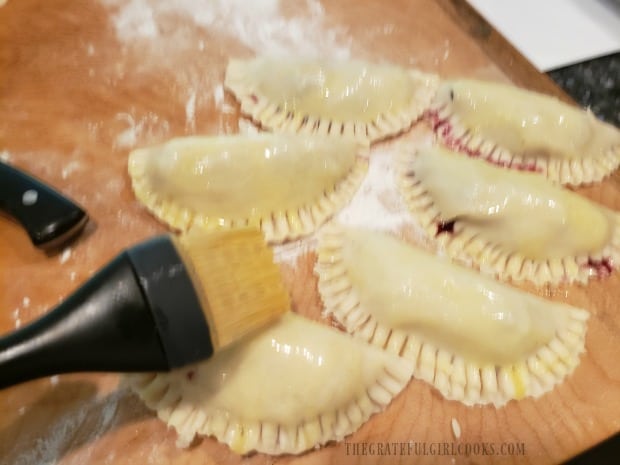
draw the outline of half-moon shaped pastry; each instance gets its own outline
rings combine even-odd
[[[400,68],[396,66],[372,64],[360,61],[331,61],[295,58],[256,57],[248,60],[230,60],[226,71],[225,85],[241,102],[241,111],[267,130],[352,136],[363,141],[376,141],[398,133],[409,128],[422,114],[429,104],[436,90],[438,79],[435,75]]]
[[[268,241],[280,242],[310,234],[328,218],[350,200],[362,181],[367,169],[367,149],[354,140],[291,134],[260,134],[241,136],[197,137],[176,138],[160,145],[135,150],[130,154],[128,167],[136,197],[161,220],[177,230],[185,231],[193,227],[206,228],[218,228],[250,225],[260,227]]]
[[[177,430],[179,446],[188,446],[196,435],[212,435],[238,453],[257,451],[272,454],[299,453],[332,440],[339,440],[358,429],[371,415],[387,406],[409,381],[413,367],[409,361],[371,346],[342,332],[289,313],[273,325],[216,354],[207,361],[170,373],[131,375],[130,384],[149,407],[156,410],[160,419]]]
[[[319,290],[327,311],[332,314],[352,333],[375,345],[415,361],[414,376],[429,382],[447,398],[460,401],[466,404],[491,403],[500,406],[512,399],[541,395],[550,390],[578,366],[580,353],[584,351],[587,312],[564,304],[548,301],[501,283],[414,247],[385,233],[331,226],[323,231],[319,242],[317,271],[319,278]]]
[[[411,211],[419,217],[429,236],[446,248],[449,255],[462,261],[476,265],[481,271],[491,273],[503,279],[529,280],[537,284],[579,281],[584,283],[590,276],[606,276],[611,272],[620,258],[620,239],[618,214],[566,189],[548,182],[544,177],[535,174],[508,170],[437,147],[420,149],[417,154],[405,155],[399,176],[400,189]]]
[[[563,103],[552,97],[503,84],[472,80],[443,81],[439,88],[428,115],[434,130],[444,144],[451,148],[488,161],[496,165],[521,170],[539,172],[552,181],[564,184],[577,185],[599,181],[617,168],[620,163],[620,130],[595,118],[591,112]]]

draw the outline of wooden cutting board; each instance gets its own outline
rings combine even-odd
[[[83,237],[63,252],[49,257],[33,248],[20,228],[0,217],[0,331],[7,332],[43,314],[123,248],[165,229],[139,206],[132,194],[125,166],[129,149],[192,133],[214,134],[238,131],[238,106],[220,87],[228,56],[248,56],[282,47],[329,54],[348,53],[352,57],[418,67],[445,76],[466,76],[502,80],[565,97],[545,76],[539,74],[512,48],[460,1],[402,0],[342,0],[320,3],[311,0],[279,7],[276,0],[245,2],[229,0],[228,11],[217,1],[201,1],[202,11],[184,1],[167,14],[162,13],[164,1],[71,0],[10,0],[0,10],[0,155],[45,179],[79,201],[93,217]],[[113,375],[89,374],[45,378],[0,392],[0,464],[212,464],[219,463],[286,464],[523,463],[540,464],[560,462],[620,430],[620,316],[616,308],[620,297],[619,273],[609,278],[583,285],[539,290],[540,295],[582,306],[591,312],[584,358],[574,374],[554,391],[538,399],[510,403],[506,408],[469,407],[445,400],[424,382],[413,380],[384,412],[375,416],[345,441],[298,456],[271,457],[258,454],[242,458],[208,437],[186,451],[175,448],[175,436]],[[282,268],[293,296],[295,310],[317,320],[321,311],[312,269],[315,257],[311,252]],[[613,179],[579,192],[611,208],[620,208],[620,189]],[[442,443],[466,444],[476,455],[430,455],[431,450],[445,454]],[[396,446],[389,455],[378,455],[377,443],[410,443],[412,448]],[[484,455],[508,442],[519,455]],[[462,434],[457,440],[451,426],[452,418],[458,421]]]

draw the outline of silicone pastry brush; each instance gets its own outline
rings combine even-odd
[[[166,371],[208,358],[217,350],[269,323],[290,308],[290,301],[271,251],[267,246],[260,231],[252,228],[210,233],[194,233],[178,239],[168,235],[159,236],[124,251],[51,312],[27,326],[0,339],[0,388],[52,374],[87,371],[136,372],[151,371]]]
[[[32,243],[37,247],[47,250],[55,249],[65,244],[77,236],[82,231],[88,220],[86,212],[67,197],[43,182],[16,168],[0,161],[0,208],[22,225],[27,232]]]

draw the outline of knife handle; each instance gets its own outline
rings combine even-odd
[[[14,167],[0,161],[0,208],[22,225],[27,232],[32,243],[37,247],[49,250],[61,246],[78,235],[88,221],[88,217],[85,211],[68,198],[36,178]]]

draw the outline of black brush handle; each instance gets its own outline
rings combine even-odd
[[[27,232],[33,244],[39,248],[49,249],[61,246],[78,235],[85,225],[88,219],[86,212],[71,200],[43,182],[16,168],[0,161],[0,208],[20,223]]]
[[[55,374],[85,371],[115,371],[166,370],[167,364],[154,321],[127,256],[123,254],[98,273],[75,293],[49,313],[27,326],[0,339],[0,389],[26,381]]]
[[[55,374],[90,371],[129,372],[165,371],[204,359],[214,354],[208,326],[193,284],[175,247],[168,236],[160,236],[123,252],[56,308],[35,322],[0,339],[0,389],[26,381]]]

